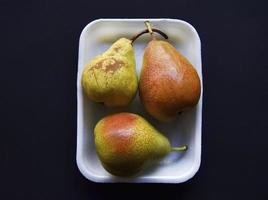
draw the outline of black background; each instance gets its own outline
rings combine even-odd
[[[172,2],[166,1],[108,1],[46,1],[5,1],[1,0],[0,11],[0,35],[0,68],[0,93],[1,114],[0,129],[0,199],[80,199],[143,199],[145,195],[155,199],[268,199],[267,183],[268,173],[267,155],[268,151],[267,133],[268,71],[267,53],[268,37],[268,14],[266,1],[249,1],[181,0]],[[152,18],[165,17],[182,19],[192,24],[200,34],[202,45],[202,53],[204,88],[202,165],[195,177],[186,183],[174,185],[154,184],[97,184],[84,179],[76,165],[76,81],[78,44],[79,36],[84,26],[94,19],[103,18],[121,18]]]

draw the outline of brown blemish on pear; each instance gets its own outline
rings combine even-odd
[[[123,66],[124,66],[125,63],[123,61],[117,60],[113,58],[109,58],[109,61],[108,59],[104,59],[99,62],[93,67],[89,70],[99,69],[101,68],[105,70],[105,72],[114,72],[119,69]],[[106,61],[108,60],[108,62],[104,62]]]

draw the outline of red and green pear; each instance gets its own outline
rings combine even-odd
[[[101,162],[104,168],[113,175],[120,176],[130,176],[139,172],[147,161],[158,159],[163,157],[172,151],[186,150],[186,146],[180,147],[171,147],[169,140],[158,131],[142,117],[138,115],[130,113],[118,113],[105,117],[99,121],[95,127],[94,132],[96,149]]]

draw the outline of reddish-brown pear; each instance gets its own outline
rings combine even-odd
[[[145,49],[144,53],[143,62],[139,85],[139,91],[141,100],[144,105],[146,110],[154,117],[162,121],[167,121],[175,117],[179,113],[188,109],[196,105],[198,102],[200,95],[201,88],[200,84],[200,80],[197,72],[191,63],[178,51],[168,42],[159,40],[153,39]]]

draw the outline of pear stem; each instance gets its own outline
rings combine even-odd
[[[171,147],[171,151],[186,151],[188,148],[186,145],[185,146],[177,147]]]
[[[158,29],[152,28],[149,22],[147,21],[146,20],[145,24],[147,28],[147,29],[144,30],[140,32],[134,36],[133,36],[131,40],[131,44],[133,44],[136,39],[140,37],[140,36],[144,34],[149,33],[153,36],[154,31],[155,32],[159,34],[166,39],[168,39],[168,37],[165,33]]]
[[[145,23],[144,21],[145,25],[147,28],[152,38],[152,40],[155,40],[156,39],[154,34],[153,33],[151,25],[149,21],[145,21]]]
[[[147,28],[150,34],[152,35],[153,33],[151,25],[149,21],[145,21],[145,23],[144,21],[145,25]]]

